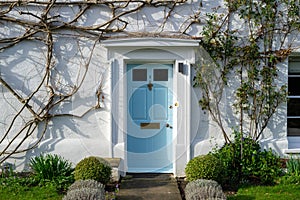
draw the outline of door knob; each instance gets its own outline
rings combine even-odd
[[[172,129],[173,127],[168,123],[167,122],[166,127]]]

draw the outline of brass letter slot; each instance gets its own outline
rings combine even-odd
[[[142,129],[160,129],[160,123],[140,123],[141,130]]]

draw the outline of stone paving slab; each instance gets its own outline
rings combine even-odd
[[[156,174],[129,174],[122,179],[120,186],[120,190],[117,196],[117,200],[181,200],[181,196],[175,178],[170,174]]]

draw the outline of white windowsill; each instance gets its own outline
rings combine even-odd
[[[286,154],[300,154],[300,148],[297,148],[293,149],[285,149],[283,152]]]

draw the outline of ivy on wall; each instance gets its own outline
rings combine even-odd
[[[181,30],[175,33],[165,32],[166,26],[170,26],[170,19],[175,13],[175,8],[187,2],[186,0],[144,0],[70,1],[42,0],[26,1],[12,0],[10,1],[0,1],[0,65],[0,78],[1,98],[5,108],[9,108],[11,112],[0,121],[0,145],[0,164],[13,155],[26,152],[39,146],[54,119],[59,117],[82,118],[92,111],[100,109],[105,97],[103,90],[106,80],[99,80],[99,85],[95,86],[95,92],[89,95],[95,97],[95,102],[83,112],[79,113],[75,111],[61,111],[60,108],[68,104],[78,94],[87,78],[95,53],[100,41],[115,37],[141,37],[146,36],[181,37],[190,37],[186,34],[195,17],[188,18],[181,26]],[[144,9],[154,8],[163,13],[162,20],[158,21],[157,30],[152,33],[142,30],[134,30],[128,31],[128,26],[137,24],[131,20],[136,15],[145,16]],[[30,49],[42,53],[41,57],[31,60],[31,55],[20,58],[28,67],[17,65],[27,70],[21,74],[13,73],[15,65],[14,59],[15,53],[19,54],[28,53]],[[62,40],[72,40],[73,47],[69,50]],[[142,23],[147,24],[154,23],[145,18],[139,19]],[[68,53],[73,54],[73,57],[67,58]],[[33,139],[28,145],[25,143]],[[60,60],[63,56],[64,61]],[[30,82],[31,78],[35,80]]]
[[[285,0],[271,0],[265,1],[243,0],[227,0],[224,8],[218,8],[215,13],[211,13],[207,14],[207,22],[203,30],[202,47],[211,55],[212,63],[207,63],[199,62],[197,68],[197,75],[195,78],[195,84],[200,86],[203,91],[202,99],[199,101],[202,108],[208,110],[210,114],[222,131],[226,142],[230,142],[230,135],[224,126],[224,122],[232,120],[228,118],[228,113],[224,113],[224,109],[220,109],[220,103],[225,91],[229,91],[230,101],[227,106],[232,108],[235,121],[233,129],[244,134],[244,136],[256,140],[260,139],[264,130],[267,126],[275,112],[282,103],[286,101],[287,90],[284,80],[280,80],[280,74],[286,74],[281,63],[298,47],[294,45],[294,41],[297,37],[300,26],[299,9],[299,2],[294,0],[289,1]],[[217,82],[218,87],[215,86],[216,82],[214,80],[217,76],[221,81]],[[226,12],[217,12],[222,9]]]

